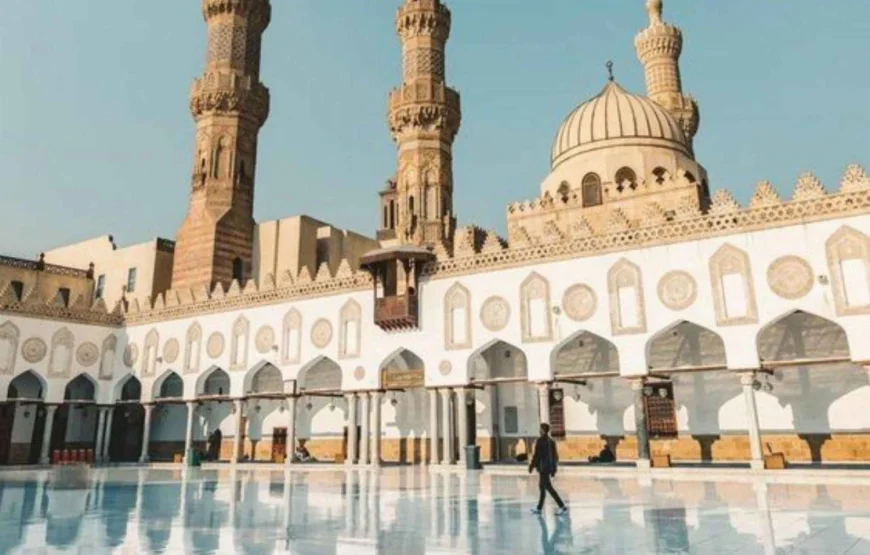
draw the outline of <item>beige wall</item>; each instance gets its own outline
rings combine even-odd
[[[94,281],[88,278],[83,271],[69,268],[49,266],[41,270],[36,269],[38,264],[34,261],[0,257],[0,291],[5,290],[10,282],[17,281],[22,283],[22,295],[26,296],[33,292],[41,299],[46,302],[52,302],[56,297],[60,288],[70,289],[69,302],[72,306],[80,296],[89,306],[93,301],[93,293]]]
[[[127,300],[139,299],[141,302],[169,289],[171,280],[173,253],[173,246],[171,242],[158,239],[118,249],[110,236],[106,235],[45,252],[45,262],[83,269],[87,269],[90,264],[94,263],[94,288],[100,275],[105,275],[103,295],[107,307],[111,310],[121,298],[128,281],[128,273],[131,268],[136,268],[136,282],[134,291],[127,293]]]

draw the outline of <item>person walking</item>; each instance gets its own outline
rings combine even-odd
[[[555,442],[549,435],[550,425],[543,422],[540,426],[540,435],[536,441],[533,456],[530,463],[529,470],[530,475],[536,469],[539,474],[539,487],[540,493],[538,506],[531,510],[533,514],[540,515],[548,492],[558,505],[557,516],[567,515],[568,509],[553,486],[551,480],[556,475],[558,464],[558,454]]]

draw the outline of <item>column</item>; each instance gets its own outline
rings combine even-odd
[[[103,407],[98,407],[98,417],[95,442],[94,451],[94,456],[95,462],[101,462],[101,456],[103,444],[103,437],[106,415],[106,409]]]
[[[347,457],[346,464],[351,465],[356,464],[357,456],[357,394],[351,393],[346,396],[348,408],[348,442]]]
[[[151,424],[151,415],[154,405],[147,404],[143,405],[144,410],[143,431],[142,448],[141,450],[140,463],[147,463],[149,459],[150,428]]]
[[[196,408],[196,401],[189,401],[186,403],[187,409],[187,420],[185,438],[184,461],[188,463],[188,458],[192,447],[192,439],[193,431],[194,415]]]
[[[40,455],[39,464],[50,464],[50,445],[55,414],[58,407],[57,405],[45,405],[46,414],[46,418]]]
[[[750,463],[752,469],[764,469],[764,464],[762,450],[760,427],[754,387],[756,376],[755,372],[748,372],[740,375],[747,415],[747,419],[751,452],[751,459]]]
[[[361,418],[361,453],[359,461],[359,465],[367,465],[369,462],[370,432],[369,434],[370,426],[369,395],[365,393],[361,393],[361,398],[362,402],[360,418]]]
[[[638,455],[637,467],[643,469],[650,469],[650,444],[646,414],[644,408],[644,387],[646,383],[645,378],[636,378],[631,380],[631,385],[633,393]]]
[[[550,424],[550,397],[549,399],[550,385],[547,383],[541,383],[537,385],[538,389],[539,405],[539,421],[541,424],[545,423]]]
[[[380,466],[381,462],[381,440],[382,436],[381,423],[381,391],[371,391],[372,413],[372,423],[371,425],[372,431],[371,466]]]
[[[468,434],[468,420],[467,390],[463,387],[454,389],[456,401],[456,408],[458,415],[457,424],[458,428],[459,448],[459,458],[460,464],[464,466],[466,459],[466,447],[469,441]]]
[[[101,456],[101,460],[104,462],[110,462],[110,446],[112,431],[114,413],[116,409],[115,407],[107,407],[107,419],[104,434],[103,448]]]
[[[234,415],[235,429],[233,443],[233,451],[231,455],[231,463],[237,463],[239,459],[242,446],[241,440],[242,438],[242,415],[243,403],[241,399],[237,399],[233,401],[234,405]]]
[[[441,463],[445,465],[453,464],[452,451],[452,440],[453,436],[451,424],[451,418],[450,389],[440,389],[442,405],[442,429],[443,433],[442,452],[442,458]]]
[[[285,462],[287,464],[293,464],[295,460],[296,432],[295,427],[296,415],[297,397],[289,397],[287,400],[288,407],[287,412],[287,452]]]
[[[436,389],[429,389],[429,433],[430,437],[429,460],[430,465],[439,463],[438,446],[438,395]]]

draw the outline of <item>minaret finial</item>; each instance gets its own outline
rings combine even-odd
[[[606,67],[608,71],[608,75],[609,81],[614,81],[613,67],[614,65],[612,61],[608,61],[606,64]]]
[[[646,5],[650,20],[650,25],[652,26],[659,25],[663,23],[662,17],[663,9],[663,0],[647,0]]]

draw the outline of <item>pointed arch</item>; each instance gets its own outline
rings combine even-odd
[[[528,378],[528,366],[527,357],[523,350],[516,346],[498,339],[493,339],[470,355],[468,361],[468,375],[470,381],[484,381],[494,379],[508,379],[513,378],[521,381]]]
[[[396,386],[400,384],[404,387],[423,387],[425,383],[425,365],[421,357],[411,350],[400,348],[384,358],[379,368],[379,376],[381,387]]]
[[[0,326],[0,375],[10,375],[14,373],[20,336],[20,331],[15,324],[8,320]]]
[[[245,394],[284,394],[284,381],[282,373],[277,367],[270,363],[264,362],[251,369],[246,377],[245,384]]]
[[[142,385],[139,379],[134,374],[130,373],[117,382],[114,389],[115,392],[112,401],[116,402],[119,401],[123,402],[140,401],[142,397]]]
[[[199,372],[202,346],[202,327],[198,322],[194,322],[188,327],[185,338],[185,351],[183,372],[186,374],[195,374]]]
[[[55,332],[52,336],[51,343],[48,370],[48,377],[68,378],[70,374],[72,362],[72,357],[75,339],[71,331],[68,328],[64,327]]]
[[[756,338],[756,344],[761,362],[781,362],[798,360],[849,358],[851,354],[846,332],[840,325],[823,317],[801,310],[793,310],[775,319],[760,329]]]
[[[718,334],[707,328],[686,320],[680,320],[670,325],[653,335],[646,344],[646,360],[647,366],[651,371],[683,368],[714,367],[728,368],[724,341]]]
[[[458,350],[471,348],[472,344],[471,311],[471,293],[465,286],[458,282],[450,287],[444,296],[444,333],[446,350]]]
[[[196,393],[196,397],[211,397],[215,396],[226,397],[230,396],[231,392],[231,382],[229,374],[221,368],[213,366],[197,380]]]
[[[93,401],[97,400],[98,384],[90,375],[82,373],[78,375],[67,383],[64,395],[64,400],[69,401]]]
[[[118,339],[113,333],[106,337],[102,343],[98,375],[98,379],[103,380],[112,380],[114,372],[114,364],[116,357]]]
[[[739,325],[757,323],[757,307],[752,276],[752,271],[749,257],[746,252],[729,244],[725,244],[710,258],[709,267],[717,325],[722,326]]]
[[[296,308],[291,308],[285,315],[283,319],[282,334],[282,344],[281,348],[282,360],[283,364],[299,364],[301,357],[302,316]]]
[[[543,342],[552,340],[552,321],[550,309],[550,286],[548,280],[536,272],[532,272],[520,285],[520,300],[522,335],[523,343]]]
[[[184,399],[184,383],[180,375],[174,371],[168,370],[159,378],[153,383],[152,397],[155,399]]]
[[[230,371],[243,370],[247,368],[248,353],[249,347],[249,335],[250,325],[249,321],[244,315],[240,315],[233,324],[231,340],[231,350],[230,363],[229,367]]]
[[[587,374],[594,374],[606,372],[619,373],[620,369],[619,352],[613,343],[602,337],[586,330],[580,330],[563,341],[552,350],[551,357],[551,367],[554,378]]]
[[[642,279],[642,273],[640,267],[627,259],[623,258],[614,264],[608,272],[608,289],[610,304],[610,310],[611,326],[613,335],[623,335],[645,333],[647,329],[645,313],[645,298]]]
[[[10,383],[7,392],[7,398],[10,399],[44,400],[47,386],[46,381],[37,373],[32,370],[28,370],[16,376]]]
[[[333,392],[342,391],[343,375],[341,368],[336,362],[329,358],[324,356],[320,356],[303,367],[300,371],[297,378],[297,388],[299,392],[304,393],[307,391],[324,391]]]
[[[339,320],[340,324],[339,349],[339,359],[350,359],[359,357],[361,349],[361,307],[354,299],[350,299],[341,307]]]
[[[146,335],[142,356],[141,367],[141,377],[148,378],[154,377],[156,370],[156,366],[158,354],[159,340],[159,334],[156,328],[152,328]]]
[[[870,314],[870,237],[849,226],[843,226],[826,241],[826,254],[835,303],[837,316]]]

